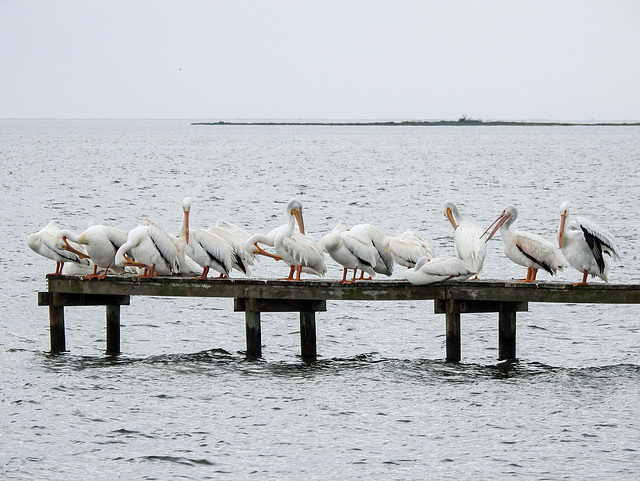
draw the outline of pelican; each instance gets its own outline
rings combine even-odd
[[[287,225],[283,228],[277,228],[274,239],[274,245],[276,252],[291,268],[289,275],[286,280],[300,280],[300,274],[302,270],[320,276],[324,276],[326,269],[323,251],[313,238],[305,234],[304,222],[302,214],[302,204],[295,198],[289,201],[287,205],[286,212],[288,219]],[[295,229],[296,221],[298,225],[299,231]],[[296,275],[294,279],[294,271]]]
[[[214,226],[211,227],[206,231],[218,236],[227,242],[230,246],[232,250],[233,266],[242,272],[246,275],[250,275],[250,266],[253,266],[255,257],[251,249],[247,248],[247,241],[250,235],[241,228],[225,220],[218,220]]]
[[[608,264],[602,254],[606,254],[616,260],[620,260],[616,242],[612,235],[588,219],[581,217],[576,217],[569,222],[569,201],[564,201],[560,207],[561,222],[558,231],[558,239],[559,245],[568,263],[583,274],[582,281],[576,285],[582,285],[587,284],[587,275],[596,276],[608,283]]]
[[[173,243],[177,251],[178,257],[178,272],[175,274],[188,276],[199,275],[202,269],[199,265],[185,254],[183,242],[177,237],[167,233],[167,235]],[[149,218],[144,218],[141,225],[152,225],[162,230],[163,229]]]
[[[377,252],[368,236],[364,235],[358,235],[358,232],[349,231],[340,221],[330,233],[324,236],[320,242],[320,246],[338,263],[343,266],[343,274],[342,283],[350,283],[355,282],[357,269],[360,269],[363,273],[367,272],[372,278],[376,273],[374,269]],[[353,277],[351,281],[347,281],[346,277],[349,269],[353,269]]]
[[[62,271],[65,263],[69,262],[86,265],[89,265],[88,254],[81,252],[79,248],[76,250],[78,253],[56,247],[56,237],[60,230],[54,222],[50,222],[39,231],[28,236],[26,241],[28,246],[35,252],[49,259],[56,261],[56,268],[55,272],[49,275],[62,275]]]
[[[493,226],[493,230],[484,242],[488,242],[499,229],[503,243],[506,256],[515,263],[527,267],[527,276],[522,282],[528,283],[536,281],[537,271],[541,268],[553,275],[563,268],[564,263],[556,248],[540,236],[522,231],[511,232],[509,228],[517,218],[517,210],[515,206],[509,205],[482,235],[486,234]]]
[[[137,226],[128,233],[126,242],[120,246],[115,255],[115,262],[117,266],[132,266],[144,269],[141,278],[149,278],[161,275],[170,275],[179,273],[179,260],[178,251],[170,236],[162,229],[150,221],[143,221],[142,225]],[[130,256],[125,255],[130,252]]]
[[[198,264],[203,268],[202,272],[199,279],[206,279],[209,270],[212,268],[220,273],[220,278],[228,278],[233,265],[233,255],[231,247],[226,241],[217,235],[211,233],[201,229],[189,230],[189,219],[191,203],[191,197],[186,197],[183,201],[183,217],[178,238],[183,242],[185,253]]]
[[[78,250],[69,244],[69,241],[85,246],[86,253],[90,258],[94,265],[93,273],[86,276],[86,279],[96,279],[100,280],[105,278],[109,269],[119,270],[115,263],[115,255],[117,251],[127,240],[127,233],[113,227],[99,224],[92,220],[88,228],[80,234],[76,234],[69,230],[60,230],[56,236],[56,245],[64,249],[79,255],[81,254]],[[98,267],[105,269],[103,275],[97,272]]]
[[[424,285],[447,280],[465,280],[475,274],[467,265],[464,261],[457,257],[446,257],[430,258],[423,256],[416,263],[414,268],[407,271],[407,279],[411,284],[418,285]]]
[[[413,268],[420,257],[424,257],[431,258],[435,257],[434,251],[426,240],[421,237],[409,229],[404,232],[394,237],[387,237],[384,242],[384,246],[389,249],[395,262],[409,268]]]
[[[464,219],[454,203],[450,201],[446,201],[443,205],[443,214],[450,222],[454,230],[454,240],[457,254],[459,258],[465,262],[474,273],[478,274],[481,272],[486,255],[486,243],[481,238],[483,232],[479,226],[470,223]]]
[[[376,251],[376,259],[374,267],[374,272],[388,276],[393,275],[393,268],[394,260],[391,251],[385,245],[386,236],[371,224],[359,224],[351,227],[351,232],[365,235],[371,242]]]

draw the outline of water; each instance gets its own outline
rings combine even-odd
[[[136,298],[122,309],[122,355],[105,356],[104,307],[78,307],[65,310],[68,354],[50,356],[47,309],[36,305],[36,292],[46,288],[45,276],[55,265],[27,249],[24,238],[51,220],[81,232],[91,218],[129,230],[147,215],[176,234],[180,223],[182,197],[193,196],[192,227],[207,227],[223,217],[253,232],[264,232],[283,223],[285,203],[294,195],[304,201],[306,228],[318,239],[340,220],[347,225],[369,221],[392,235],[410,228],[431,240],[440,255],[453,255],[452,230],[440,211],[443,200],[454,200],[467,218],[487,227],[508,203],[520,207],[515,227],[555,239],[561,200],[571,199],[574,213],[588,215],[617,235],[623,258],[611,267],[611,283],[638,283],[638,162],[640,158],[640,130],[636,127],[220,127],[192,126],[186,121],[0,121],[3,201],[0,208],[4,254],[0,259],[1,403],[0,471],[4,479],[494,479],[637,479],[639,470],[640,320],[637,306],[562,305],[530,304],[528,313],[518,313],[518,362],[497,362],[497,314],[462,315],[462,363],[445,363],[444,316],[433,314],[433,302],[328,302],[328,312],[317,314],[318,363],[300,360],[297,314],[263,314],[263,360],[244,360],[244,320],[228,299]],[[525,270],[504,258],[499,236],[490,242],[483,278],[495,279],[523,278]],[[288,270],[266,259],[254,268],[255,277],[282,277]],[[581,274],[569,267],[559,279],[577,283]],[[339,278],[342,269],[328,260],[329,277]]]

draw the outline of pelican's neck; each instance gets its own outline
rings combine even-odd
[[[65,238],[69,241],[79,244],[87,244],[86,240],[84,237],[83,233],[78,235],[71,231],[66,229],[62,229],[56,233],[56,243],[63,244],[63,238]]]

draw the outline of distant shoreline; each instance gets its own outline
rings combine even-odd
[[[460,120],[418,121],[379,121],[363,122],[351,121],[347,122],[293,121],[228,121],[206,122],[192,122],[191,125],[226,126],[640,126],[640,122],[595,122],[591,123],[581,122],[562,122],[552,121],[548,122],[534,121],[487,121],[467,119],[458,119]]]

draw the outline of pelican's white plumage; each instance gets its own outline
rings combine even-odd
[[[560,206],[561,221],[558,231],[558,238],[559,246],[569,264],[583,274],[582,281],[578,284],[586,284],[588,275],[599,277],[608,283],[608,263],[604,256],[604,253],[616,260],[620,259],[617,244],[613,236],[593,222],[583,217],[576,217],[569,220],[569,202],[565,201]]]
[[[31,249],[38,254],[56,262],[56,271],[50,275],[61,275],[65,263],[67,262],[85,265],[89,265],[88,256],[84,253],[80,255],[65,249],[57,247],[56,242],[56,238],[60,230],[55,222],[50,222],[39,231],[28,235],[26,242]],[[81,252],[78,245],[77,250]]]
[[[555,247],[539,235],[521,231],[512,232],[509,228],[517,218],[517,210],[515,206],[509,204],[485,232],[494,227],[492,231],[486,239],[486,243],[499,229],[506,256],[512,261],[527,268],[527,275],[523,282],[534,282],[539,268],[543,269],[552,275],[563,269],[564,261]]]
[[[457,257],[442,257],[429,259],[428,257],[421,257],[416,263],[413,269],[406,270],[407,280],[414,285],[424,285],[449,280],[465,280],[475,274],[467,265],[464,261]]]
[[[374,267],[374,271],[387,276],[391,276],[393,273],[394,258],[389,248],[385,243],[387,236],[371,224],[359,224],[354,226],[349,230],[355,234],[366,236],[371,242],[376,252],[376,258]]]
[[[369,237],[349,230],[340,222],[334,228],[331,233],[325,235],[320,242],[320,246],[339,264],[343,267],[342,283],[353,282],[356,280],[356,272],[358,269],[369,274],[372,278],[377,273],[374,269],[377,253]],[[346,278],[349,269],[353,269],[353,279],[349,282]]]
[[[117,251],[127,240],[127,234],[119,229],[109,226],[100,224],[92,220],[88,228],[80,234],[76,234],[69,230],[60,230],[56,236],[56,245],[63,249],[77,253],[74,247],[69,245],[69,241],[85,246],[86,253],[90,258],[94,265],[93,273],[86,276],[87,279],[104,279],[110,268],[118,272],[123,272],[123,268],[118,268],[115,263],[115,255]],[[97,267],[104,268],[104,273],[100,275],[97,272]]]
[[[301,271],[308,272],[320,276],[324,276],[326,272],[323,250],[311,236],[305,234],[304,222],[302,212],[302,204],[295,198],[289,201],[287,205],[286,212],[288,222],[284,228],[278,228],[275,233],[274,241],[274,245],[276,252],[291,268],[288,280],[299,280]],[[295,230],[296,220],[298,225],[299,230]],[[294,270],[297,274],[294,279]]]
[[[115,260],[117,266],[133,266],[145,269],[141,277],[153,277],[159,275],[171,275],[180,273],[178,251],[171,237],[162,229],[150,221],[143,221],[142,224],[129,231],[126,242],[116,251]]]
[[[250,266],[253,266],[255,257],[253,253],[252,249],[247,248],[247,242],[250,236],[246,231],[230,222],[223,220],[218,220],[215,225],[209,228],[208,232],[216,235],[224,240],[230,245],[232,252],[233,266],[238,270],[242,272],[246,275],[250,275]]]
[[[387,237],[384,242],[384,246],[390,251],[395,262],[409,268],[413,268],[419,258],[426,257],[430,259],[436,256],[434,251],[427,241],[409,229],[404,232],[396,236]]]
[[[481,237],[483,233],[482,228],[465,220],[454,203],[450,201],[446,201],[443,205],[443,214],[450,222],[454,230],[454,239],[456,250],[458,257],[466,263],[472,271],[478,275],[482,269],[486,255],[486,242]]]
[[[231,247],[227,241],[216,235],[201,229],[190,230],[189,225],[189,219],[191,203],[191,199],[188,197],[183,200],[183,216],[178,238],[183,242],[185,253],[199,265],[203,268],[202,273],[199,278],[206,279],[210,267],[219,272],[221,277],[228,277],[233,265],[233,255]]]

